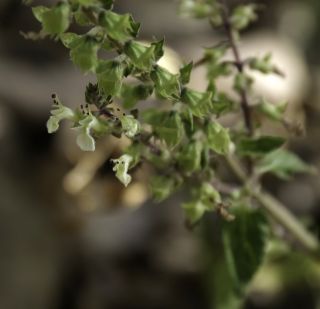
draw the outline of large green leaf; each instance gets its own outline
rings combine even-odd
[[[234,286],[237,292],[241,293],[243,289],[250,281],[262,263],[265,251],[268,233],[268,227],[267,222],[263,214],[259,210],[251,209],[247,207],[236,207],[233,212],[236,218],[233,222],[224,222],[223,229],[223,239],[225,254],[229,272],[233,280]]]
[[[242,138],[237,145],[237,150],[243,155],[262,155],[268,153],[277,149],[282,146],[285,142],[285,139],[281,138],[282,137],[266,136],[260,136],[262,137],[254,138]]]
[[[271,173],[281,178],[286,180],[290,178],[293,174],[298,173],[306,173],[314,171],[313,167],[310,166],[305,163],[297,156],[291,152],[284,149],[279,149],[268,154],[259,161],[257,165],[256,170],[259,174]]]

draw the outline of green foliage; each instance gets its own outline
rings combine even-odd
[[[214,151],[219,154],[223,155],[228,154],[230,147],[230,137],[228,131],[228,130],[223,127],[217,122],[209,122],[206,128],[208,140],[208,146]]]
[[[247,73],[248,69],[255,70],[265,74],[273,73],[283,75],[272,63],[270,53],[263,57],[242,59],[237,46],[240,32],[257,19],[258,6],[254,4],[239,5],[232,10],[217,0],[181,0],[180,13],[185,16],[200,19],[207,19],[212,27],[225,30],[227,40],[204,49],[200,60],[188,63],[181,67],[177,75],[157,63],[164,53],[164,40],[143,43],[137,39],[140,26],[130,14],[119,14],[113,11],[113,0],[64,0],[51,7],[38,6],[33,8],[33,14],[42,27],[38,37],[50,36],[59,41],[69,50],[72,63],[85,73],[91,72],[96,77],[96,84],[89,83],[85,92],[86,105],[74,110],[63,105],[55,95],[53,107],[47,125],[48,132],[53,133],[57,131],[62,120],[70,121],[77,134],[76,142],[83,151],[94,151],[96,139],[107,136],[125,137],[130,145],[119,158],[113,160],[115,176],[126,187],[132,180],[129,169],[138,168],[142,162],[151,166],[155,174],[151,177],[150,188],[155,200],[160,201],[167,199],[180,188],[191,192],[190,200],[186,200],[182,206],[189,222],[194,225],[208,212],[214,212],[227,222],[236,217],[232,222],[223,224],[222,238],[225,251],[225,260],[215,264],[223,266],[216,271],[219,281],[228,268],[224,278],[229,285],[225,290],[217,288],[224,297],[228,295],[227,301],[217,296],[217,308],[236,308],[240,300],[230,292],[230,279],[237,293],[242,293],[262,262],[267,235],[267,221],[261,212],[251,207],[254,200],[268,209],[263,203],[263,198],[257,198],[260,189],[259,176],[268,172],[286,180],[296,173],[313,171],[313,169],[292,153],[283,148],[286,140],[280,137],[257,134],[254,116],[262,115],[278,123],[285,123],[284,115],[286,104],[275,105],[263,99],[256,100],[256,104],[249,104],[253,80]],[[207,74],[207,89],[199,92],[188,85],[193,70],[200,65],[205,65]],[[232,99],[218,89],[216,81],[221,76],[231,77],[239,99]],[[224,169],[219,168],[225,161],[243,183],[236,190],[225,181]],[[140,111],[138,103],[154,95],[153,100],[158,104]],[[239,115],[226,128],[219,117],[226,114]],[[233,60],[225,61],[228,51],[233,55]],[[298,223],[285,225],[289,230]],[[122,109],[137,108],[128,112]],[[303,239],[299,230],[298,239]],[[281,216],[280,223],[285,222]]]
[[[312,172],[314,169],[302,161],[299,157],[292,153],[284,149],[280,149],[270,153],[263,158],[261,160],[257,165],[257,172],[260,174],[271,173],[281,178],[286,180],[290,178],[293,174],[298,173],[305,173]]]
[[[69,28],[70,22],[70,7],[68,3],[62,2],[55,6],[56,7],[49,8],[42,6],[38,6],[33,8],[33,13],[37,20],[41,22],[43,29],[43,31],[49,34],[53,35],[60,34],[64,32]]]
[[[228,269],[233,281],[235,290],[240,294],[251,279],[263,261],[267,239],[267,222],[263,214],[259,211],[243,206],[237,206],[233,211],[236,217],[234,221],[225,223],[223,229],[223,240],[224,246]]]
[[[205,212],[209,211],[213,211],[217,206],[217,204],[221,203],[221,197],[219,193],[211,184],[205,182],[198,188],[193,190],[193,197],[192,201],[182,204],[182,206],[185,210],[186,215],[188,219],[192,224],[195,223],[201,219]]]
[[[254,138],[242,138],[239,143],[237,149],[242,155],[262,155],[270,152],[278,148],[284,144],[285,141],[286,140],[280,137],[268,136],[260,136],[262,137]]]

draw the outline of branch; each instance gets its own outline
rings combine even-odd
[[[226,31],[229,41],[230,45],[235,61],[235,65],[239,73],[243,73],[244,63],[241,58],[236,40],[230,21],[228,13],[227,6],[223,4],[222,11],[223,25]],[[240,97],[241,101],[240,102],[248,135],[251,136],[254,134],[252,122],[251,112],[248,101],[246,90],[242,89],[241,88],[240,92]]]
[[[248,185],[249,180],[247,177],[245,172],[238,162],[232,157],[228,156],[226,159],[230,167],[239,180],[244,184],[249,192],[269,214],[273,218],[280,224],[289,232],[290,232],[303,248],[309,253],[319,258],[320,256],[320,250],[319,243],[316,237],[308,231],[290,211],[279,201],[271,195],[262,189],[257,188],[257,186]]]

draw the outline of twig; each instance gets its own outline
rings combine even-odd
[[[223,24],[227,34],[232,52],[235,59],[235,65],[239,73],[243,73],[244,63],[241,58],[234,33],[229,18],[227,6],[223,3],[222,10]],[[254,135],[252,122],[251,111],[249,106],[247,94],[245,89],[241,89],[239,92],[241,101],[240,102],[248,135],[250,136]]]
[[[251,196],[255,198],[264,209],[268,212],[271,217],[285,228],[299,243],[307,252],[319,258],[320,256],[320,250],[319,243],[315,236],[309,232],[289,210],[279,201],[271,195],[263,190],[264,189],[259,189],[259,186],[248,185],[249,180],[247,177],[245,172],[238,162],[232,157],[228,155],[227,162],[230,167],[239,180],[245,185]]]

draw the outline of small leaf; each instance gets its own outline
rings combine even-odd
[[[230,137],[228,131],[228,130],[223,127],[217,122],[210,122],[207,126],[207,130],[208,146],[213,150],[219,154],[223,155],[228,153],[229,151],[231,140],[230,142]]]
[[[184,88],[181,94],[181,100],[182,102],[187,104],[194,116],[199,117],[203,117],[209,115],[213,107],[213,100],[212,102],[213,93],[211,92],[201,92],[193,90],[188,88]]]
[[[167,198],[175,191],[176,187],[176,183],[173,177],[170,177],[160,176],[156,176],[152,177],[150,185],[152,194],[155,200],[158,202],[165,200]]]
[[[250,281],[262,263],[266,247],[268,227],[265,217],[259,210],[251,209],[247,207],[236,207],[233,212],[236,218],[233,222],[224,222],[223,229],[223,243],[229,272],[233,281],[235,290],[240,294],[243,290],[243,289]]]
[[[129,57],[133,64],[135,66],[139,69],[144,70],[142,71],[147,71],[151,70],[152,65],[154,64],[156,59],[155,54],[155,45],[145,46],[144,44],[133,41],[129,41],[129,42],[125,44],[124,49],[125,54]]]
[[[187,173],[192,173],[198,170],[200,170],[201,166],[201,160],[203,147],[203,143],[199,141],[195,141],[190,143],[189,143],[182,148],[178,156],[178,163],[181,168]]]
[[[180,95],[180,85],[178,75],[173,74],[164,68],[161,67],[157,65],[151,73],[151,78],[155,84],[155,89],[156,93],[160,98],[167,99],[178,100],[178,99]]]
[[[117,41],[124,42],[137,36],[140,24],[135,23],[131,15],[127,14],[122,15],[115,13],[111,11],[103,11],[99,16],[99,23],[106,31],[109,37]]]
[[[70,46],[71,50],[70,51],[70,55],[73,62],[76,65],[84,72],[90,71],[94,71],[98,64],[98,60],[97,53],[99,49],[99,45],[94,38],[87,36],[78,37],[73,36],[73,37],[69,35],[62,38],[64,43]]]
[[[126,188],[130,182],[131,182],[132,178],[128,173],[129,166],[133,159],[130,155],[126,154],[125,154],[120,157],[121,158],[111,160],[114,164],[113,171],[117,172],[116,173],[116,176],[119,180]]]
[[[264,114],[270,119],[276,121],[280,121],[282,120],[287,106],[287,102],[286,102],[279,104],[274,104],[270,103],[265,100],[263,100],[257,107],[257,108],[260,112]]]
[[[234,85],[234,89],[239,92],[250,90],[251,87],[253,83],[253,79],[249,76],[243,73],[239,73],[235,76]]]
[[[47,8],[43,6],[34,7],[32,10],[34,15],[37,20],[41,22],[43,29],[46,33],[54,35],[56,34],[60,34],[64,32],[69,28],[70,22],[70,14],[71,12],[69,4],[64,2],[62,2],[57,5],[51,8]]]
[[[231,23],[233,28],[239,30],[241,30],[247,27],[252,22],[256,20],[257,18],[256,9],[257,11],[258,7],[256,4],[249,4],[247,5],[241,5],[235,8],[235,9],[231,17]]]
[[[181,140],[184,134],[184,129],[180,114],[176,112],[168,112],[152,110],[148,110],[143,113],[143,117],[146,123],[151,124],[154,132],[159,138],[165,141],[168,146],[173,147],[177,145]]]
[[[118,96],[121,92],[122,85],[124,76],[124,71],[125,69],[123,63],[111,60],[106,61],[100,61],[96,71],[98,80],[98,84],[101,91],[106,95],[114,96]]]
[[[158,61],[164,54],[164,39],[154,42],[152,42],[151,45],[154,46],[154,51],[155,61]]]
[[[123,100],[122,105],[123,103],[124,109],[125,108],[129,109],[134,107],[138,102],[142,100],[146,100],[152,93],[153,91],[153,87],[152,85],[144,84],[133,85],[123,84],[121,92],[121,97]]]
[[[179,11],[182,16],[186,17],[197,18],[199,19],[211,17],[217,22],[218,22],[217,17],[220,15],[218,6],[212,1],[211,0],[209,4],[204,1],[186,0],[182,0],[180,6]],[[221,17],[220,20],[221,22]]]
[[[211,184],[204,182],[201,187],[193,192],[194,198],[191,202],[185,203],[182,204],[182,207],[185,211],[186,215],[188,219],[193,224],[201,219],[205,212],[215,210],[217,204],[221,203],[221,198],[219,192],[215,190],[215,188]]]
[[[82,37],[78,35],[78,34],[70,32],[67,32],[60,35],[60,39],[64,46],[70,49],[73,47],[75,47],[82,42],[81,41],[80,39]]]
[[[260,136],[262,137],[254,138],[242,138],[240,141],[237,146],[237,150],[243,155],[262,155],[270,152],[275,150],[280,147],[285,143],[285,139],[281,138],[282,137],[266,136]]]
[[[259,161],[257,165],[256,170],[259,174],[271,173],[277,176],[282,179],[287,180],[295,173],[309,173],[315,171],[312,167],[303,162],[300,158],[291,152],[284,149],[279,149],[268,154]]]
[[[183,85],[184,85],[189,83],[192,70],[193,66],[193,62],[191,62],[187,64],[180,69],[180,80]]]

